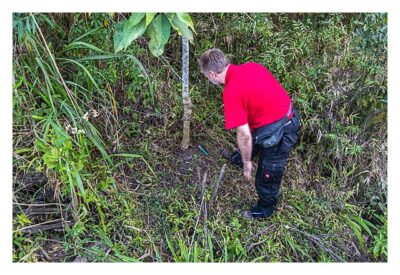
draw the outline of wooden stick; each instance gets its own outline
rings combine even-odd
[[[191,241],[190,245],[189,256],[190,257],[191,252],[191,248],[193,244],[194,239],[196,232],[197,227],[199,223],[200,218],[203,211],[203,204],[205,203],[204,198],[205,200],[205,185],[207,177],[207,175],[208,171],[206,171],[203,177],[203,181],[201,183],[201,189],[202,193],[201,197],[202,197],[200,205],[199,215],[198,215],[194,230]]]
[[[60,219],[57,219],[40,223],[29,226],[24,227],[13,231],[13,233],[21,231],[25,232],[34,233],[39,231],[43,231],[47,230],[54,229],[64,228],[64,223],[69,224],[73,222],[69,221],[66,221],[62,218],[58,218]]]
[[[220,174],[216,183],[215,186],[214,192],[211,200],[211,202],[212,204],[215,199],[216,198],[219,186],[223,178],[225,173],[225,169],[227,164],[224,164],[221,169]]]

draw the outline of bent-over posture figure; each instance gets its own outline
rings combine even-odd
[[[222,51],[218,49],[211,49],[203,53],[198,62],[202,73],[215,85],[224,84],[223,96],[225,123],[225,130],[237,129],[237,142],[239,149],[231,155],[231,161],[242,166],[244,171],[244,177],[250,181],[253,167],[252,158],[258,155],[258,166],[256,174],[255,184],[259,199],[257,204],[249,211],[242,212],[245,218],[266,218],[272,215],[276,207],[282,179],[289,154],[292,148],[297,141],[300,133],[300,120],[298,112],[294,109],[290,96],[269,71],[263,65],[252,62],[239,65],[231,64]]]

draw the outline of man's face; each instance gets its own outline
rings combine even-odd
[[[217,85],[221,84],[218,79],[218,74],[212,71],[211,71],[204,73],[205,76],[209,81],[215,85]]]

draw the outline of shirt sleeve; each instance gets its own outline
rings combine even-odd
[[[247,123],[248,121],[248,115],[244,100],[234,93],[230,93],[229,91],[224,91],[223,96],[224,107],[225,121],[225,129],[227,130],[236,128]]]

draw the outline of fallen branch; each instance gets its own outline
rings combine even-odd
[[[205,200],[205,185],[207,177],[207,171],[206,171],[203,177],[203,181],[201,183],[201,195],[202,199],[201,200],[199,214],[197,218],[193,234],[191,240],[189,252],[189,256],[190,258],[191,250],[196,232],[198,224],[199,224],[200,218],[203,211]]]
[[[37,215],[54,214],[58,214],[62,212],[63,210],[63,206],[67,207],[69,205],[65,204],[54,203],[46,204],[26,204],[14,203],[13,212],[15,214],[24,213],[22,214],[29,215]]]
[[[223,178],[225,173],[225,169],[227,164],[224,164],[221,169],[220,174],[216,183],[215,186],[213,194],[211,201],[211,205],[213,203],[217,195],[218,189],[221,182]]]
[[[310,240],[318,246],[320,247],[326,252],[333,258],[337,261],[341,262],[345,262],[345,260],[343,259],[335,253],[332,250],[325,246],[323,242],[317,237],[313,235],[295,228],[294,228],[287,225],[285,227],[286,229],[294,231],[300,233],[304,235]]]
[[[23,231],[21,232],[28,233],[36,233],[36,232],[49,230],[56,229],[64,229],[64,225],[66,224],[70,224],[73,222],[71,221],[63,221],[65,220],[61,218],[59,219],[44,222],[42,223],[36,224],[18,229],[13,231],[13,233]]]

